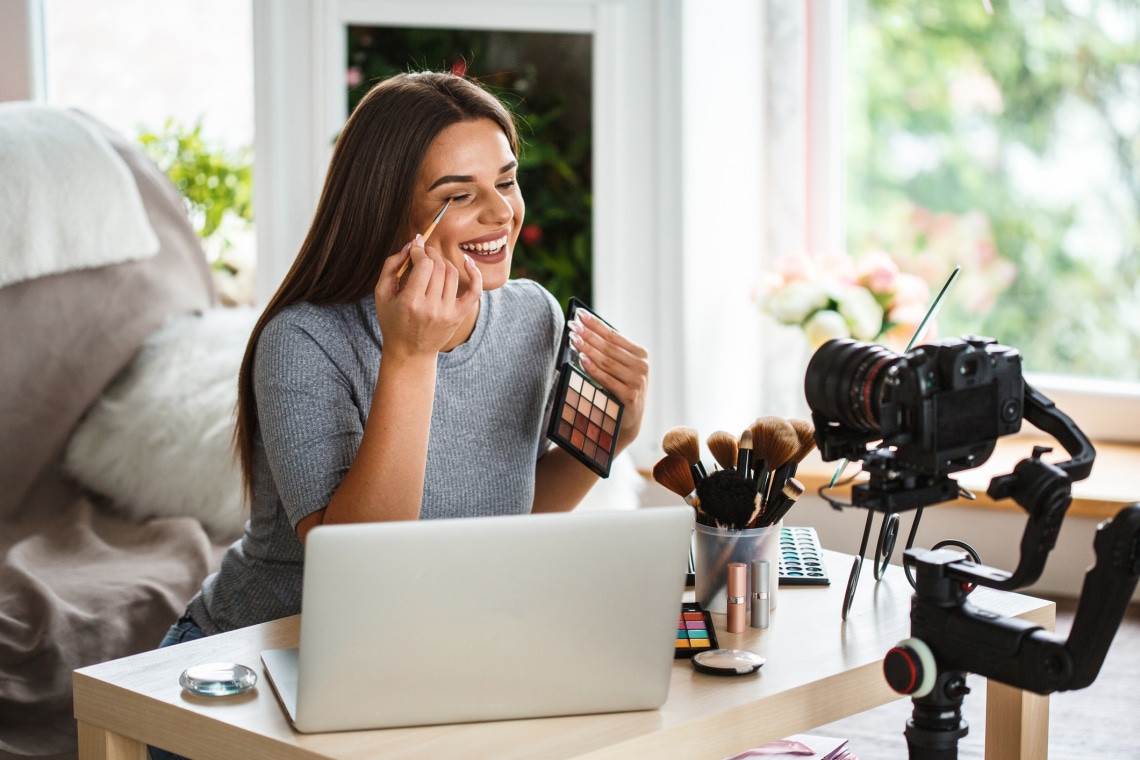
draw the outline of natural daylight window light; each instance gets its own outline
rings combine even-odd
[[[42,0],[48,104],[81,109],[128,138],[138,140],[181,192],[192,223],[200,237],[223,303],[228,305],[252,303],[256,249],[252,219],[253,48],[251,0],[100,0]]]
[[[1140,6],[1133,0],[1013,0],[907,3],[890,0],[862,0],[848,5],[846,49],[846,186],[847,246],[853,252],[881,248],[905,270],[939,282],[955,264],[962,264],[962,276],[939,318],[939,335],[981,334],[1020,349],[1026,372],[1071,376],[1070,385],[1089,379],[1089,390],[1103,390],[1103,381],[1140,382]]]

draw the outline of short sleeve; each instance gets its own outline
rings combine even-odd
[[[324,330],[313,310],[307,311],[283,311],[267,324],[259,338],[253,368],[253,383],[260,430],[270,470],[288,518],[294,527],[306,516],[325,508],[354,460],[363,435],[363,415],[354,396],[350,383],[333,358],[346,350],[337,343],[345,339],[333,330]]]

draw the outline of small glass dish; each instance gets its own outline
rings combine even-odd
[[[257,674],[247,666],[230,662],[215,662],[192,666],[181,673],[179,682],[183,689],[200,696],[228,696],[242,693],[254,687],[257,681]]]

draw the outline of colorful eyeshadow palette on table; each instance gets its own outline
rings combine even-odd
[[[681,606],[675,648],[675,659],[690,658],[699,652],[713,650],[719,648],[710,614],[707,610],[703,609],[700,604],[684,602]]]
[[[568,308],[556,366],[559,374],[554,405],[547,434],[549,438],[571,454],[580,462],[603,477],[608,477],[614,454],[623,410],[622,403],[592,378],[582,365],[579,354],[570,341],[570,324],[579,311],[586,311],[604,323],[609,324],[578,299],[572,297]]]

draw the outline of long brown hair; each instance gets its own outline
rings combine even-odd
[[[518,136],[510,114],[497,98],[472,81],[451,74],[425,72],[396,75],[379,83],[366,94],[348,120],[337,141],[313,222],[295,261],[253,329],[240,369],[234,445],[242,467],[244,491],[251,500],[254,440],[259,425],[253,390],[252,367],[256,346],[264,326],[285,307],[295,303],[335,304],[356,302],[373,291],[384,260],[411,238],[410,221],[413,189],[428,149],[441,131],[452,124],[486,118],[494,122],[504,131],[513,152],[518,155]]]

